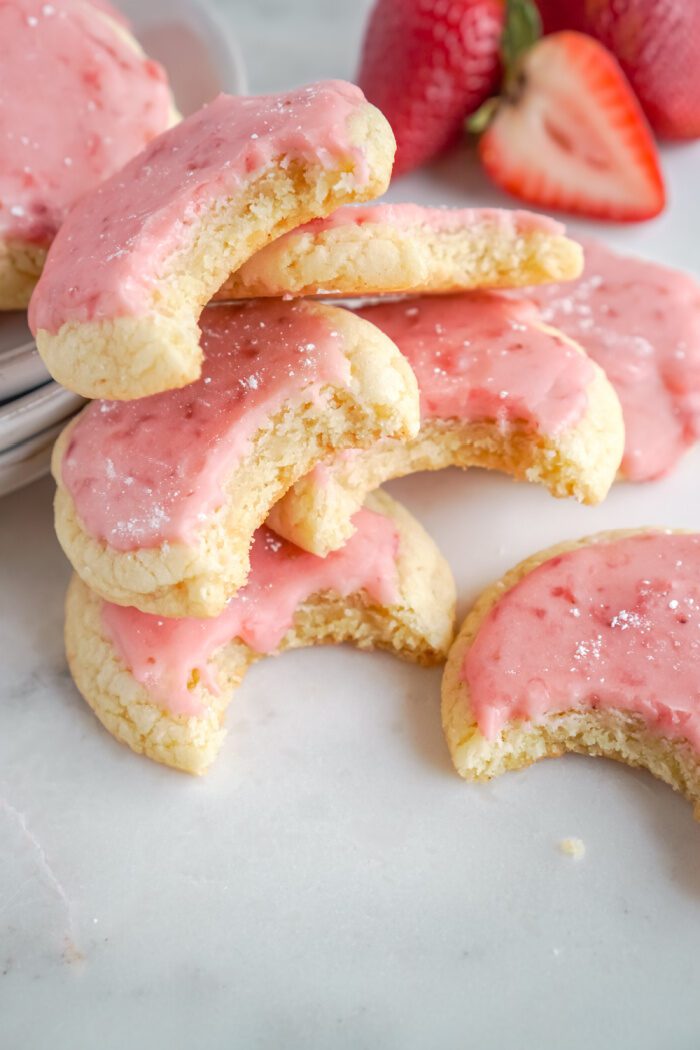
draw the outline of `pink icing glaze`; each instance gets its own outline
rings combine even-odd
[[[176,715],[200,715],[202,704],[193,689],[193,671],[212,695],[219,693],[215,674],[208,664],[217,649],[237,638],[258,653],[272,653],[293,623],[297,608],[312,595],[328,591],[344,597],[361,590],[380,605],[394,604],[398,596],[396,564],[400,537],[391,519],[364,508],[353,518],[357,531],[344,547],[322,559],[297,548],[264,527],[257,531],[251,552],[251,574],[245,588],[230,600],[224,612],[214,619],[168,619],[103,602],[102,623],[117,652],[135,679],[144,685],[153,701]]]
[[[615,709],[641,716],[653,731],[672,738],[686,738],[695,750],[700,750],[700,535],[672,535],[655,533],[584,547],[547,561],[525,577],[499,600],[482,624],[464,660],[461,677],[469,686],[472,709],[482,735],[492,740],[510,720],[543,722],[549,714],[576,709]]]
[[[627,477],[638,482],[658,477],[670,470],[686,449],[700,437],[700,286],[690,275],[638,258],[619,255],[597,241],[585,240],[585,268],[583,276],[572,283],[528,288],[524,294],[538,303],[546,320],[580,343],[592,358],[601,365],[614,386],[622,404],[626,430],[626,446],[621,468]]]
[[[371,305],[356,312],[379,327],[397,344],[416,374],[420,392],[422,418],[456,418],[471,422],[493,419],[504,425],[519,420],[550,436],[579,421],[587,406],[586,389],[594,374],[589,360],[555,336],[533,326],[541,318],[535,305],[524,300],[514,300],[499,292],[468,293],[447,297],[424,297]]]
[[[245,453],[252,435],[286,402],[315,398],[324,383],[344,383],[349,370],[341,336],[321,315],[302,305],[271,300],[252,302],[241,307],[217,306],[206,309],[201,320],[205,358],[202,378],[187,387],[128,402],[94,401],[84,412],[73,431],[61,465],[62,477],[86,531],[120,551],[159,546],[166,541],[194,542],[200,524],[222,503],[222,481]]]
[[[349,123],[365,103],[358,87],[339,81],[328,81],[278,96],[238,97],[222,96],[159,137],[122,170],[79,203],[54,243],[30,307],[30,328],[56,332],[63,323],[91,321],[145,312],[165,259],[184,243],[194,219],[219,197],[233,195],[275,161],[293,159],[330,166],[344,158],[351,158],[354,166],[352,177],[357,185],[365,184],[368,174],[363,149],[351,143]]]
[[[453,232],[476,225],[496,225],[502,228],[509,228],[514,235],[540,231],[552,235],[565,233],[565,226],[549,217],[523,210],[478,208],[451,209],[444,207],[425,207],[410,203],[342,206],[327,217],[314,220],[292,231],[287,237],[304,232],[317,233],[340,226],[351,225],[382,224],[404,229],[409,229],[416,226],[426,226],[442,232]]]
[[[165,73],[156,62],[140,56],[86,0],[11,0],[0,4],[0,46],[2,50],[0,84],[0,235],[48,245],[73,203],[126,162],[169,125],[171,110],[170,96]]]

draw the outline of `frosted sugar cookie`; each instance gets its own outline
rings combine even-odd
[[[6,0],[0,7],[0,310],[25,308],[53,237],[76,201],[129,160],[177,119],[164,71],[157,63],[147,58],[124,25],[116,22],[111,11],[99,10],[86,0]]]
[[[346,547],[323,560],[296,549],[263,527],[255,536],[250,581],[217,618],[168,620],[104,602],[75,576],[67,595],[65,636],[68,660],[76,685],[107,729],[119,740],[156,761],[193,773],[204,773],[218,753],[225,734],[224,712],[250,664],[264,655],[304,645],[350,642],[364,649],[381,648],[418,663],[429,664],[443,660],[452,638],[454,586],[448,566],[427,534],[404,509],[379,492],[356,517],[356,531]]]
[[[568,751],[605,756],[646,768],[686,796],[700,813],[700,556],[700,535],[645,530],[602,534],[555,547],[528,558],[482,594],[466,620],[450,653],[443,681],[443,725],[456,770],[467,779],[480,780]]]
[[[564,226],[549,218],[524,211],[500,209],[450,209],[422,207],[412,204],[380,204],[357,207],[343,207],[324,219],[315,220],[289,232],[254,255],[226,281],[216,298],[325,294],[360,296],[402,292],[442,293],[488,287],[508,287],[574,278],[582,271],[581,246],[566,238]]]
[[[603,369],[617,392],[622,406],[626,432],[626,445],[621,467],[622,475],[633,482],[654,479],[670,471],[687,449],[700,438],[700,285],[692,275],[636,257],[618,254],[600,242],[585,239],[585,271],[580,279],[569,284],[527,289],[524,294],[539,303],[544,319],[578,342]]]
[[[74,567],[88,585],[110,601],[169,616],[214,616],[246,579],[249,566],[248,551],[255,530],[289,486],[333,450],[366,446],[384,435],[413,435],[419,426],[417,385],[408,363],[385,334],[347,311],[306,301],[257,300],[240,306],[211,306],[202,314],[204,375],[188,387],[129,402],[92,402],[66,429],[54,447],[53,470],[58,485],[55,508],[57,536]]]
[[[188,384],[201,374],[198,315],[229,274],[269,240],[348,201],[368,199],[384,191],[389,180],[394,149],[393,135],[385,119],[353,85],[330,80],[279,96],[220,97],[155,140],[117,174],[79,202],[55,240],[30,307],[30,323],[40,351],[53,377],[84,396],[128,400]]]
[[[478,466],[502,470],[519,479],[542,483],[557,497],[570,496],[591,504],[604,498],[616,474],[622,452],[623,432],[619,403],[603,373],[571,340],[543,324],[534,304],[493,292],[441,298],[422,298],[372,305],[357,312],[395,340],[416,374],[421,398],[421,428],[417,436],[403,441],[385,440],[364,452],[347,452],[319,465],[306,477],[299,480],[270,514],[271,527],[304,548],[321,555],[341,545],[352,532],[351,518],[369,491],[386,480],[422,470]]]

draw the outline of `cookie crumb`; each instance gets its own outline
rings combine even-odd
[[[580,838],[572,837],[561,839],[559,845],[560,851],[575,860],[580,860],[585,856],[586,848],[584,843]]]

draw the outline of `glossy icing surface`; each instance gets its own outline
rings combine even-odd
[[[422,418],[456,418],[470,422],[494,420],[505,426],[518,420],[550,436],[579,421],[587,406],[586,389],[593,377],[591,362],[557,336],[538,328],[539,312],[532,303],[494,292],[428,297],[376,304],[357,310],[358,314],[378,326],[392,339],[407,358],[418,379]]]
[[[626,429],[626,445],[621,471],[631,480],[640,481],[656,478],[669,471],[688,447],[700,437],[700,285],[689,275],[639,258],[619,255],[598,241],[584,240],[585,268],[582,277],[570,283],[529,288],[524,294],[538,303],[546,320],[580,343],[590,356],[602,366],[621,401]]]
[[[128,161],[171,122],[171,101],[165,73],[157,63],[141,55],[123,34],[86,0],[8,0],[0,5],[0,236],[48,245],[74,202]]]
[[[388,225],[401,229],[408,229],[425,226],[439,232],[458,232],[473,226],[485,225],[511,231],[512,235],[539,232],[555,235],[564,235],[565,227],[555,220],[545,216],[523,210],[484,208],[467,208],[425,207],[410,203],[342,206],[327,217],[314,220],[292,231],[287,237],[306,232],[315,233],[342,226]]]
[[[385,606],[397,600],[396,560],[400,537],[391,519],[363,508],[353,519],[357,531],[343,548],[322,559],[297,548],[264,527],[257,531],[251,552],[251,573],[246,586],[231,599],[224,612],[214,619],[168,619],[103,602],[102,623],[124,664],[136,680],[145,686],[151,700],[177,715],[198,715],[203,706],[193,687],[199,680],[213,696],[219,693],[216,675],[208,663],[217,650],[237,638],[258,653],[272,653],[292,626],[296,609],[312,595],[328,591],[343,597],[363,590],[372,601]]]
[[[341,81],[327,81],[281,95],[237,97],[223,95],[153,141],[139,156],[80,203],[54,243],[30,309],[30,327],[55,332],[67,321],[85,322],[145,312],[167,258],[186,241],[197,217],[219,198],[232,196],[272,164],[294,160],[330,167],[344,159],[353,165],[344,177],[362,186],[368,177],[363,150],[351,142],[351,120],[366,103],[360,89]]]
[[[582,547],[549,560],[524,577],[498,601],[482,623],[462,666],[462,677],[469,687],[471,706],[481,733],[491,740],[511,720],[543,721],[548,715],[569,710],[614,709],[640,716],[653,731],[674,738],[684,738],[700,751],[700,535],[650,533]]]
[[[61,464],[62,479],[73,499],[80,521],[91,535],[119,551],[159,546],[166,541],[195,542],[203,521],[223,503],[223,481],[248,449],[251,437],[285,403],[316,397],[323,383],[344,383],[348,370],[341,334],[331,326],[321,311],[302,303],[252,302],[241,307],[209,307],[201,317],[204,364],[202,378],[187,387],[128,402],[95,401],[86,408],[74,428]]]

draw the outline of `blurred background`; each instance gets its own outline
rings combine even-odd
[[[371,6],[371,0],[240,0],[211,0],[212,5],[233,29],[239,41],[246,65],[249,87],[252,92],[276,91],[320,78],[335,77],[353,80],[356,72],[364,23]]]

